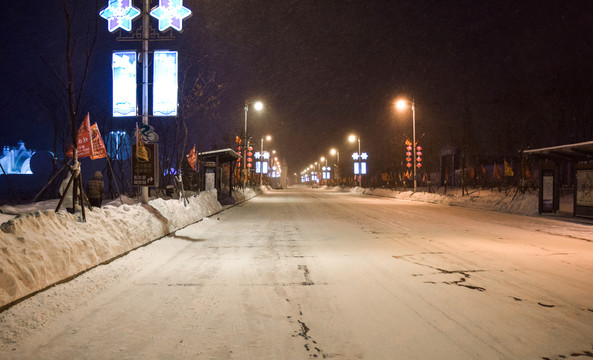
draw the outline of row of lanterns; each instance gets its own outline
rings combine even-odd
[[[416,142],[416,146],[414,150],[412,143],[408,138],[405,143],[406,147],[406,163],[407,161],[406,167],[409,168],[413,167],[413,163],[412,165],[413,160],[412,156],[416,156],[416,164],[417,168],[421,168],[422,166],[422,146],[418,145]]]

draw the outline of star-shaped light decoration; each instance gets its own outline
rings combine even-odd
[[[364,152],[361,154],[361,159],[363,160],[367,160],[368,158],[368,154]]]
[[[182,20],[191,15],[191,11],[182,5],[182,0],[159,0],[159,6],[153,9],[150,13],[150,15],[159,20],[159,31],[163,31],[170,27],[171,27],[178,31],[182,31]]]
[[[358,160],[359,158],[359,154],[357,153],[353,153],[352,157],[354,161],[355,160]]]
[[[137,17],[141,13],[139,9],[132,6],[132,0],[109,0],[108,7],[100,11],[99,15],[108,21],[108,30],[112,32],[119,28],[121,28],[127,31],[132,31],[132,20]]]

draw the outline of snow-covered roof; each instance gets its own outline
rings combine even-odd
[[[593,160],[593,141],[587,141],[589,142],[584,142],[543,148],[527,150],[524,151],[525,154],[546,157],[559,157],[568,158],[576,160]]]

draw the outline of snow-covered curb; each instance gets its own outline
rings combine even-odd
[[[22,214],[2,224],[0,235],[0,308],[32,293],[69,278],[139,247],[222,210],[223,208],[217,200],[216,189],[188,198],[189,203],[184,205],[184,201],[155,199],[146,204],[124,204],[120,206],[108,205],[86,212],[86,222],[79,222],[79,214],[71,214],[65,211],[45,210]],[[236,191],[232,194],[237,203],[250,199],[257,194],[251,189],[244,191]]]

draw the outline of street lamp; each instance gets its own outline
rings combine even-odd
[[[409,103],[411,105],[413,125],[413,154],[414,152],[413,161],[413,179],[414,193],[417,189],[417,179],[416,175],[417,163],[415,152],[416,152],[416,132],[415,127],[416,129],[415,122],[415,104],[414,100],[410,101],[405,99],[401,99],[396,102],[396,106],[398,110],[402,111],[407,109]]]
[[[247,176],[247,152],[248,148],[247,139],[247,124],[249,105],[253,104],[253,108],[257,111],[261,111],[263,108],[263,103],[260,101],[250,102],[245,104],[244,111],[245,116],[244,125],[244,143],[243,147],[244,157],[243,165],[244,173],[244,178],[243,187],[246,188]]]
[[[263,170],[263,156],[264,152],[263,150],[264,140],[271,141],[272,137],[269,135],[262,137],[261,140],[260,154],[262,158],[260,168],[260,187],[262,186]]]
[[[336,170],[332,179],[332,183],[334,183],[334,181],[338,181],[339,182],[340,169],[339,166],[339,152],[337,149],[333,148],[331,149],[330,150],[330,154],[336,156],[336,165],[335,163]]]
[[[348,139],[350,141],[348,142],[353,142],[357,141],[358,143],[358,166],[359,172],[358,177],[359,187],[362,187],[361,182],[362,178],[361,169],[361,163],[360,165],[361,157],[361,144],[360,137],[355,135],[350,135]]]

